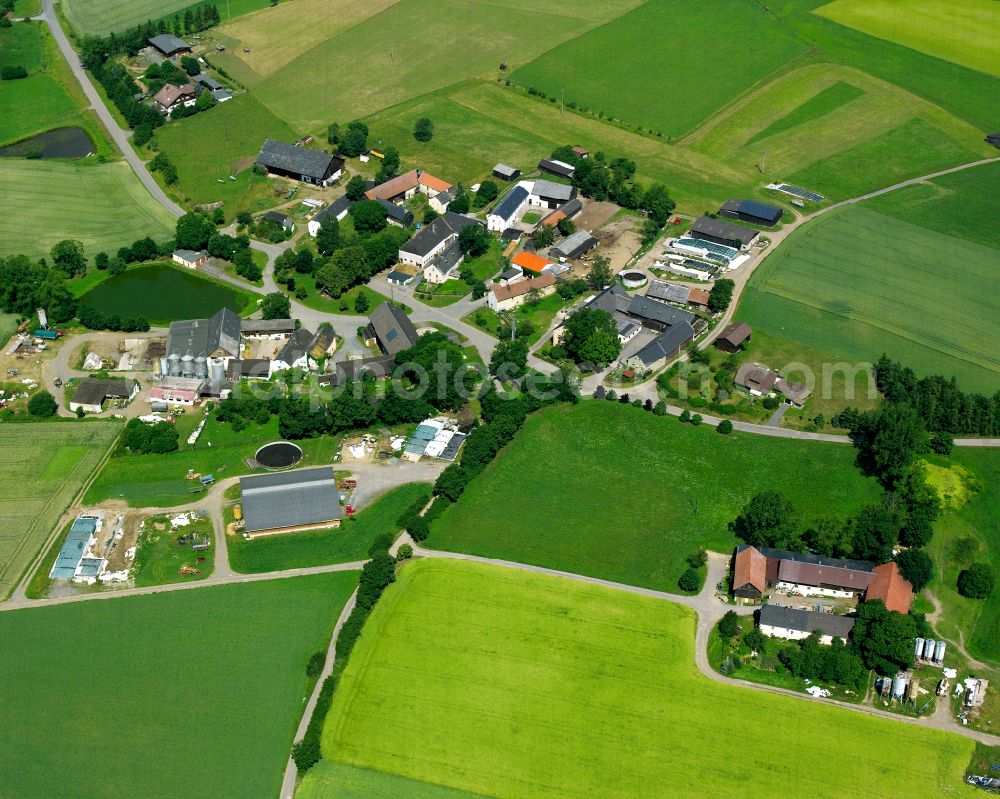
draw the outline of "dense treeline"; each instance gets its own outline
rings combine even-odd
[[[120,32],[114,32],[105,37],[97,36],[85,36],[80,41],[81,62],[86,69],[94,70],[108,59],[120,55],[133,56],[148,45],[148,39],[161,34],[173,34],[180,37],[205,30],[222,22],[217,6],[208,2],[189,7],[182,14],[178,12],[171,22],[166,17],[156,21],[151,20]]]
[[[120,448],[135,454],[166,453],[178,450],[179,434],[174,424],[167,422],[158,422],[151,425],[133,417],[127,424],[123,436]]]
[[[130,128],[135,129],[142,126],[154,129],[164,124],[165,118],[158,109],[135,98],[138,89],[133,78],[123,65],[111,59],[109,59],[92,68],[92,72],[105,90],[109,98],[119,110]]]

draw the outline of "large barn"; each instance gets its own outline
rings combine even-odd
[[[336,156],[316,150],[295,146],[272,140],[266,139],[255,164],[264,168],[271,174],[325,187],[329,186],[341,176],[345,161]]]
[[[752,200],[742,200],[732,199],[720,206],[719,215],[766,227],[771,227],[779,222],[783,212],[781,208]]]
[[[758,237],[758,231],[728,222],[711,218],[707,216],[700,216],[693,222],[689,233],[691,237],[724,245],[738,250],[751,244]]]
[[[331,465],[279,473],[242,477],[240,483],[245,530],[251,537],[339,526],[342,516],[339,493]]]

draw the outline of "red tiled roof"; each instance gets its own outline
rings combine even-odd
[[[913,597],[912,585],[900,575],[896,562],[890,562],[874,568],[875,578],[870,584],[866,593],[866,600],[878,599],[883,601],[887,609],[897,611],[904,614],[908,613]]]
[[[552,213],[542,220],[542,224],[550,227],[557,225],[559,221],[566,218],[566,214],[561,210],[557,210]]]
[[[733,585],[734,590],[749,584],[758,589],[763,595],[766,591],[766,574],[767,558],[754,547],[749,546],[735,554]]]
[[[419,175],[418,182],[422,185],[426,186],[438,192],[446,191],[452,187],[453,185],[428,173],[424,172]]]
[[[389,200],[417,187],[418,183],[418,177],[417,170],[413,169],[408,172],[393,178],[366,191],[365,196],[370,200],[384,199]]]
[[[531,272],[540,273],[548,266],[552,265],[554,262],[548,259],[533,253],[522,251],[513,258],[511,263]]]
[[[779,565],[778,574],[779,581],[816,587],[823,586],[830,586],[838,589],[862,592],[868,587],[875,577],[874,573],[858,571],[851,569],[813,564],[788,560],[782,560]]]
[[[689,293],[688,303],[695,304],[703,306],[707,306],[710,296],[709,292],[701,289],[692,288]]]
[[[543,274],[538,277],[515,283],[504,286],[500,285],[492,285],[491,290],[497,301],[501,302],[516,297],[527,294],[534,289],[542,289],[547,288],[555,284],[555,277],[550,274]]]

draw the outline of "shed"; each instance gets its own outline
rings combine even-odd
[[[538,164],[538,168],[544,172],[566,178],[571,178],[575,172],[575,168],[571,165],[561,161],[552,159],[543,159]]]
[[[179,37],[169,34],[161,34],[152,37],[147,40],[149,44],[165,56],[170,57],[179,54],[189,53],[192,49],[192,45]]]
[[[714,342],[715,347],[725,352],[734,353],[739,351],[744,343],[751,338],[752,330],[750,326],[744,323],[734,323],[727,326],[719,335]]]
[[[173,262],[191,269],[196,268],[206,262],[208,258],[208,254],[203,251],[195,251],[187,249],[178,249],[173,252],[172,257]]]
[[[80,382],[69,404],[70,410],[75,411],[81,409],[86,412],[95,413],[100,413],[103,407],[103,403],[109,399],[116,399],[130,401],[138,392],[138,384],[135,380],[113,379],[99,379],[87,377]]]
[[[587,253],[598,245],[598,240],[588,232],[584,230],[578,230],[565,239],[554,246],[550,250],[550,254],[560,258],[573,259],[578,258]]]
[[[501,163],[497,163],[492,170],[492,176],[508,181],[512,181],[518,179],[521,175],[521,170],[511,166]]]

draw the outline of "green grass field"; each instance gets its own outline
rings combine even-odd
[[[975,539],[980,547],[975,559],[990,562],[996,570],[1000,568],[1000,452],[994,449],[956,448],[950,461],[966,472],[964,476],[972,490],[967,502],[956,507],[947,506],[935,526],[935,534],[929,548],[938,568],[939,577],[929,586],[946,610],[938,624],[940,633],[955,641],[963,640],[972,655],[1000,668],[1000,591],[984,601],[967,599],[958,594],[955,584],[959,571],[967,565],[955,557],[954,546],[959,539],[967,537]],[[944,467],[952,465],[942,459]]]
[[[739,307],[739,317],[751,325],[823,351],[840,353],[857,362],[873,362],[884,352],[922,374],[956,375],[965,390],[993,392],[1000,376],[1000,356],[990,342],[999,330],[992,295],[982,292],[1000,268],[1000,251],[918,226],[921,216],[905,222],[860,205],[836,210],[795,232],[752,276]],[[949,215],[960,210],[941,205],[938,212]],[[953,269],[960,263],[964,278],[956,281]]]
[[[328,759],[493,797],[622,797],[782,795],[790,785],[816,799],[849,796],[976,796],[976,791],[960,782],[974,743],[961,737],[853,713],[847,710],[710,682],[695,670],[693,612],[672,603],[551,577],[478,564],[426,560],[407,565],[373,612],[338,687],[323,733],[323,752]],[[767,745],[739,745],[739,734],[754,719]],[[309,799],[345,797],[336,784],[324,790],[307,781]]]
[[[399,799],[404,796],[408,799],[476,799],[482,795],[410,779],[394,774],[351,766],[337,761],[323,760],[306,774],[296,791],[296,799]]]
[[[939,58],[1000,77],[1000,5],[992,0],[962,0],[947,4],[934,0],[836,0],[817,9],[815,13],[841,24]]]
[[[278,535],[248,541],[241,538],[229,540],[229,556],[232,569],[242,573],[257,573],[367,559],[369,547],[376,536],[386,533],[394,535],[398,532],[397,519],[419,496],[429,496],[430,486],[414,482],[395,489],[380,498],[353,518],[345,518],[340,528],[323,531]]]
[[[0,782],[9,796],[55,796],[70,790],[75,797],[141,796],[203,797],[277,796],[295,727],[304,705],[308,657],[326,647],[336,617],[357,582],[357,574],[350,572],[81,603],[0,614],[0,633],[7,649],[0,702],[5,709],[5,755],[0,761]]]
[[[807,46],[792,36],[758,4],[747,0],[717,0],[711,3],[693,4],[677,0],[650,0],[610,23],[560,45],[515,72],[512,79],[524,87],[533,87],[558,98],[565,89],[565,99],[592,110],[676,137],[692,129],[717,110],[806,50]],[[685,54],[683,58],[664,59],[666,51]]]
[[[838,81],[823,89],[803,103],[777,119],[766,128],[755,134],[746,144],[749,144],[822,117],[865,94],[860,88],[843,81]]]
[[[4,424],[0,440],[0,473],[4,487],[0,497],[0,516],[4,521],[4,531],[0,539],[0,599],[6,598],[54,529],[60,518],[97,467],[120,430],[117,423],[97,422],[82,424],[52,422],[44,423]]]
[[[677,591],[676,580],[686,567],[684,559],[700,545],[726,552],[737,543],[726,525],[756,492],[774,488],[791,498],[807,520],[821,514],[847,515],[878,494],[874,482],[861,477],[853,464],[854,452],[849,446],[740,435],[724,437],[708,427],[696,428],[615,403],[588,401],[576,406],[557,406],[534,414],[500,456],[467,489],[459,501],[433,523],[429,547],[519,561],[669,591]]]
[[[43,26],[32,24],[15,24],[8,28],[0,28],[0,67],[13,65],[22,66],[30,73],[38,71],[44,63]]]
[[[253,94],[242,94],[206,113],[171,123],[158,130],[155,137],[160,150],[168,155],[177,168],[179,179],[178,187],[184,198],[193,203],[223,201],[227,220],[244,210],[254,212],[274,205],[274,194],[266,177],[255,175],[250,169],[266,137],[291,143],[298,137],[293,130],[259,103]],[[238,171],[237,180],[229,180],[234,171]],[[191,147],[192,141],[198,141],[198,147]]]
[[[6,187],[0,198],[0,255],[25,254],[32,256],[47,255],[52,246],[60,240],[69,238],[81,241],[88,257],[99,251],[112,251],[147,235],[162,241],[174,233],[174,219],[149,195],[126,163],[85,164],[61,161],[0,159],[0,183]]]
[[[302,131],[319,132],[331,121],[363,116],[467,78],[488,74],[496,75],[499,63],[524,64],[561,42],[611,20],[636,4],[636,0],[584,0],[552,10],[524,0],[513,0],[500,4],[475,0],[404,0],[307,50],[255,87],[260,100],[280,117]],[[420,35],[400,36],[399,31],[415,31]],[[463,46],[460,42],[475,42],[475,46]]]
[[[64,7],[66,17],[77,32],[83,34],[106,35],[112,32],[118,32],[150,20],[165,18],[196,4],[188,0],[67,0]],[[223,21],[228,20],[227,13],[232,13],[232,18],[268,7],[270,0],[229,0],[228,4],[218,4]]]

